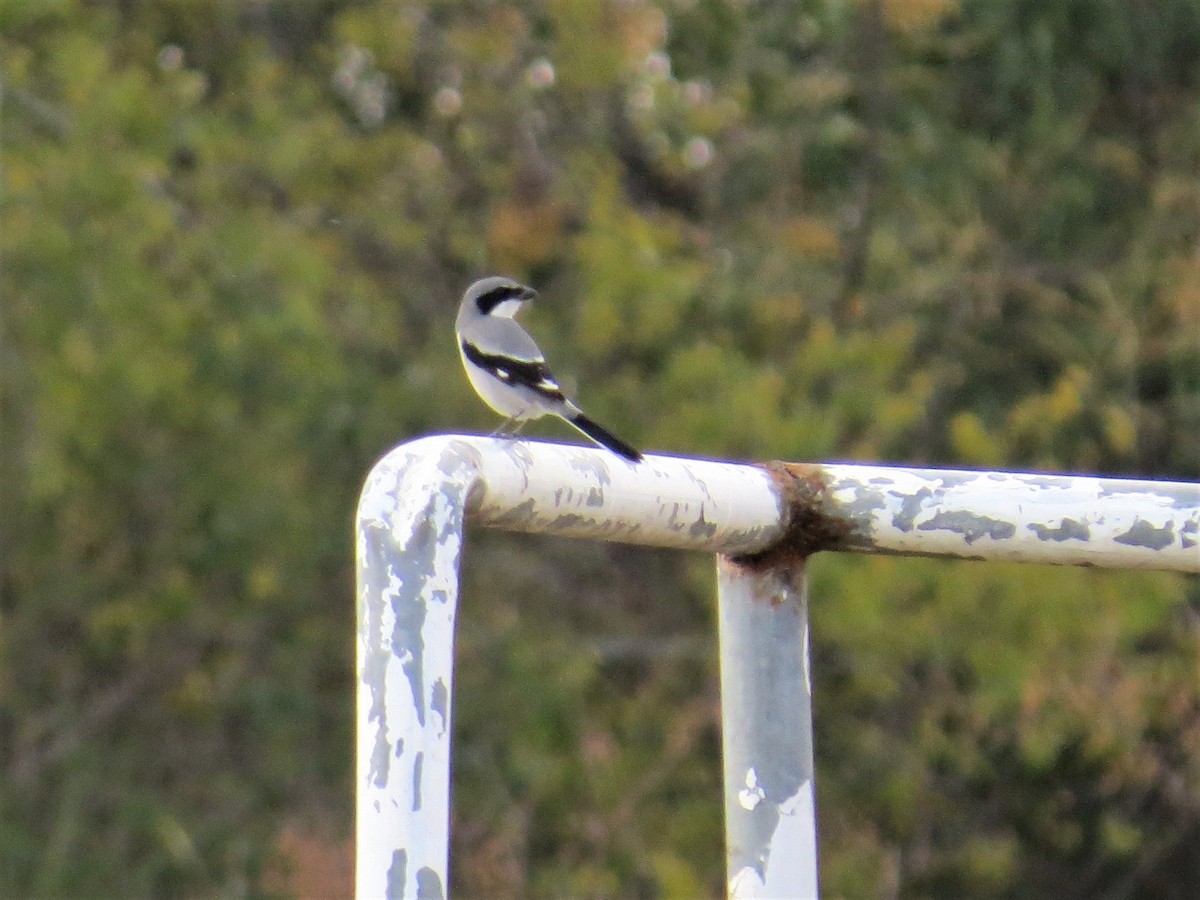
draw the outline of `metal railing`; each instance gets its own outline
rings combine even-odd
[[[818,550],[830,550],[1200,572],[1200,485],[1073,476],[919,469],[864,465],[739,464],[653,455],[637,466],[589,447],[463,436],[423,438],[395,449],[374,468],[363,491],[358,513],[357,890],[359,898],[447,896],[453,641],[464,524],[713,552],[717,554],[728,886],[730,896],[812,896],[818,892],[805,559]]]

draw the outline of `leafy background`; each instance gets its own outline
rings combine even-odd
[[[1190,0],[532,0],[509,4],[482,0],[3,0],[0,16],[0,895],[330,896],[347,892],[352,818],[352,511],[365,472],[392,445],[425,432],[492,429],[495,420],[469,391],[448,335],[459,293],[472,278],[499,271],[534,282],[544,296],[529,321],[567,385],[598,418],[646,449],[731,458],[840,459],[1200,479],[1200,7]],[[1200,586],[1178,576],[836,556],[811,564],[822,885],[831,896],[1186,897],[1200,881]],[[716,896],[724,890],[712,559],[633,548],[472,533],[458,647],[452,883],[462,896]]]

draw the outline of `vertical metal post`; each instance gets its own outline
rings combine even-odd
[[[800,565],[752,572],[718,556],[719,641],[724,755],[724,788],[729,897],[817,897],[817,867],[806,577]]]
[[[358,683],[356,893],[359,898],[446,898],[448,869],[453,632],[459,592],[459,571],[466,500],[475,475],[474,469],[450,452],[390,458],[374,470],[360,500],[358,528]]]

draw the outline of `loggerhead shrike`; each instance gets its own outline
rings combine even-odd
[[[523,304],[537,296],[533,289],[505,277],[489,277],[476,282],[467,289],[457,315],[456,334],[465,369],[474,388],[487,405],[517,425],[517,430],[527,421],[549,414],[563,418],[592,440],[628,460],[638,462],[643,458],[639,452],[587,417],[564,394],[549,369],[542,353],[532,338],[513,318]]]

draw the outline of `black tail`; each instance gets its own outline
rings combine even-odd
[[[643,458],[641,453],[622,441],[610,432],[581,413],[567,420],[589,438],[604,447],[632,462],[640,462]]]

